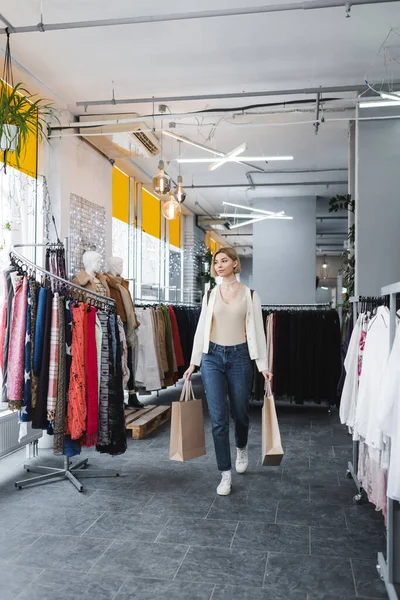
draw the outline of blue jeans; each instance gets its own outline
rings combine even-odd
[[[252,362],[249,355],[247,343],[234,346],[221,346],[211,342],[208,354],[203,353],[201,367],[201,372],[207,400],[212,426],[212,431],[218,467],[220,471],[231,470],[231,460],[229,436],[229,413],[226,392],[230,399],[230,408],[235,427],[236,448],[243,448],[247,446],[249,422],[249,402],[251,394],[253,374]]]

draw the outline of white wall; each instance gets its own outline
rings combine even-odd
[[[77,137],[72,137],[68,139],[53,139],[46,150],[46,172],[53,209],[55,215],[60,238],[68,237],[70,225],[70,195],[75,194],[106,208],[106,255],[110,256],[112,249],[112,166],[109,161],[87,143]]]
[[[400,202],[399,198],[400,182],[400,121],[395,120],[362,121],[359,124],[358,155],[358,170],[357,174],[358,190],[356,201],[356,295],[379,295],[382,286],[400,281]],[[372,110],[368,110],[369,116]]]
[[[293,220],[267,220],[253,225],[253,288],[260,294],[263,304],[315,303],[315,287],[316,260],[315,251],[316,229],[316,199],[308,197],[286,198],[257,201],[254,207],[274,211],[285,210],[288,216],[293,216]]]
[[[253,284],[253,258],[249,256],[240,256],[241,264],[241,272],[240,279],[241,283],[251,288],[252,288]]]

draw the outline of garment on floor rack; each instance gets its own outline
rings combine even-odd
[[[263,306],[263,318],[266,331],[267,347],[270,358],[270,368],[274,375],[273,385],[275,397],[286,397],[298,404],[302,404],[306,401],[312,401],[319,404],[325,400],[330,404],[338,404],[337,387],[341,371],[340,350],[340,323],[337,311],[329,309],[327,304],[318,304],[314,305]],[[264,382],[262,377],[255,372],[254,397],[260,400],[264,394]]]
[[[115,313],[113,300],[100,298],[96,294],[85,292],[85,301],[78,297],[78,287],[57,275],[47,273],[40,283],[36,281],[36,266],[27,271],[26,263],[18,253],[10,252],[11,266],[3,275],[7,288],[1,319],[0,352],[6,397],[11,409],[19,411],[20,437],[25,435],[28,421],[36,429],[45,429],[54,436],[54,453],[69,456],[79,454],[82,446],[96,446],[98,451],[113,454],[120,454],[126,451],[123,382],[123,352],[126,347],[124,328]]]
[[[58,277],[65,280],[67,273],[66,268],[65,249],[63,243],[58,243],[56,244],[50,244],[46,247],[45,262],[45,270]],[[56,279],[52,279],[50,284],[53,291],[57,291],[58,284]]]
[[[367,494],[369,501],[375,504],[377,510],[381,510],[386,518],[386,495],[389,448],[385,434],[383,408],[388,405],[388,391],[394,376],[387,373],[390,349],[390,314],[384,298],[364,298],[357,302],[359,313],[355,312],[356,320],[349,343],[344,365],[346,373],[341,399],[340,412],[341,422],[346,425],[358,447],[358,463],[356,467],[358,481]],[[397,347],[395,343],[391,354],[395,356]]]
[[[182,304],[140,304],[135,300],[136,311],[140,326],[136,332],[137,337],[135,371],[135,382],[138,389],[149,392],[162,389],[172,385],[177,382],[189,365],[197,323],[200,315],[200,308]]]

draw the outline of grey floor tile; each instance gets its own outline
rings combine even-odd
[[[118,477],[100,477],[82,478],[82,482],[84,486],[87,485],[95,489],[112,490],[126,490],[131,488],[137,479],[137,475],[132,473],[126,474],[121,472],[121,475]],[[96,471],[93,468],[92,471]]]
[[[378,560],[356,560],[352,559],[351,561],[353,569],[357,595],[368,598],[387,598],[386,589],[377,572],[376,565]]]
[[[264,583],[264,588],[310,593],[334,593],[338,596],[343,595],[354,595],[355,591],[350,560],[340,559],[329,557],[297,556],[286,554],[274,554],[269,554]]]
[[[277,521],[278,524],[284,523],[318,527],[333,526],[340,528],[346,528],[344,508],[337,505],[318,505],[307,502],[293,500],[289,501],[280,501],[278,506]]]
[[[135,578],[127,581],[114,600],[210,600],[214,586],[213,584],[188,582],[184,581],[174,581],[170,582],[153,579],[145,579]]]
[[[308,599],[306,600],[367,600],[366,597],[364,596],[338,596],[330,594],[308,594]],[[369,598],[368,600],[379,600],[375,598],[374,598]]]
[[[318,458],[321,462],[328,458],[335,458],[333,447],[325,445],[326,446],[316,445],[310,445],[304,446],[302,450],[303,456],[306,456]],[[286,452],[288,456],[294,456],[299,455],[299,450],[293,447],[289,446]]]
[[[310,484],[311,502],[317,504],[328,504],[330,505],[335,504],[343,506],[353,506],[353,497],[357,492],[356,488],[350,489],[334,485],[324,485]]]
[[[297,468],[293,469],[287,468],[283,468],[282,482],[286,481],[292,483],[300,483],[317,484],[324,481],[327,484],[339,486],[339,481],[335,466],[325,466],[325,468],[311,469],[306,469],[302,470]]]
[[[271,481],[267,482],[261,481],[256,481],[251,484],[250,490],[248,494],[249,498],[258,498],[263,497],[265,501],[276,500],[291,500],[295,499],[299,500],[308,501],[310,496],[309,488],[309,484],[303,481],[294,483],[286,481],[285,482],[279,481]]]
[[[29,502],[26,502],[25,506],[20,504],[14,504],[9,502],[1,504],[2,510],[0,510],[0,532],[10,531],[21,523],[31,515],[34,509],[29,506]]]
[[[162,515],[139,515],[133,514],[130,510],[125,512],[106,512],[86,531],[85,535],[91,537],[95,537],[115,539],[131,539],[154,542],[169,518]]]
[[[18,598],[18,600],[61,600],[70,600],[77,597],[81,600],[113,600],[116,594],[123,584],[126,578],[118,574],[107,576],[100,574],[96,574],[77,572],[55,571],[46,569],[30,584]]]
[[[111,541],[106,539],[60,535],[45,534],[29,548],[29,552],[24,553],[16,559],[15,564],[22,566],[39,567],[44,568],[51,567],[58,570],[69,570],[86,571],[91,568],[110,545]]]
[[[281,467],[285,470],[292,470],[299,469],[306,472],[310,467],[310,456],[291,456],[285,454],[282,460]]]
[[[28,567],[23,569],[16,565],[6,563],[0,558],[1,586],[0,594],[1,600],[13,600],[25,589],[29,589],[37,576],[42,572],[42,568],[32,568]]]
[[[173,492],[185,493],[193,482],[194,478],[194,474],[191,476],[185,473],[171,472],[171,469],[158,469],[155,472],[142,474],[135,482],[133,488],[138,491],[145,491],[174,493]]]
[[[260,588],[224,585],[216,585],[212,600],[307,600],[307,593],[289,593],[285,591],[260,589]]]
[[[265,568],[267,553],[259,553],[218,548],[207,548],[191,547],[188,552],[177,574],[176,579],[180,580],[199,581],[237,585],[261,587],[262,585]]]
[[[338,445],[340,446],[334,446],[334,452],[335,458],[341,459],[347,461],[352,460],[352,449],[351,445],[346,446],[342,446]]]
[[[156,494],[148,503],[140,513],[146,515],[151,515],[155,514],[169,517],[176,516],[199,518],[205,518],[212,504],[212,499],[195,498],[185,497],[184,495],[160,494]]]
[[[360,529],[381,532],[385,531],[384,519],[382,513],[376,511],[374,506],[370,504],[363,504],[358,506],[345,507],[346,520],[349,529],[356,531]]]
[[[233,541],[232,549],[239,549],[261,552],[267,551],[300,554],[304,554],[308,555],[310,550],[309,537],[309,527],[269,524],[257,522],[240,522]]]
[[[105,511],[128,512],[132,514],[137,514],[149,501],[154,496],[154,492],[139,492],[132,488],[129,490],[120,489],[122,490],[96,490],[81,506],[96,511]]]
[[[131,577],[158,578],[166,580],[172,580],[180,565],[187,551],[188,546],[168,544],[149,543],[138,540],[117,540],[113,544],[101,557],[95,565],[91,572],[107,574],[112,574],[117,573]]]
[[[95,511],[90,508],[76,508],[72,509],[60,508],[51,508],[44,512],[43,509],[36,509],[29,518],[23,521],[19,526],[15,528],[15,531],[24,531],[37,533],[41,534],[46,531],[60,535],[70,535],[75,536],[82,535],[103,513],[103,511]]]
[[[204,546],[230,548],[238,523],[237,521],[210,521],[202,519],[193,519],[171,518],[161,532],[156,541],[164,543],[181,544],[193,546]]]
[[[223,497],[216,497],[210,510],[207,517],[209,519],[236,520],[249,521],[261,521],[271,523],[275,523],[276,509],[277,504],[275,500],[271,500],[261,494],[258,496],[252,496],[251,498],[246,496],[234,495]]]
[[[14,529],[14,530],[8,532],[0,531],[0,541],[1,555],[3,559],[9,562],[13,561],[17,557],[24,551],[42,535],[42,532],[38,533],[28,533]],[[1,575],[0,580],[1,582]]]
[[[356,558],[361,556],[366,559],[376,557],[377,553],[383,551],[386,546],[386,539],[384,534],[380,532],[374,532],[360,529],[356,531],[350,531],[337,528],[311,527],[311,554],[317,556],[334,556],[344,558]]]

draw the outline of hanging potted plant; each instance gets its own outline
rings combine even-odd
[[[40,141],[44,138],[47,127],[46,118],[52,116],[51,105],[33,95],[19,83],[14,84],[13,77],[9,33],[7,30],[7,42],[3,75],[0,88],[0,150],[4,152],[4,165],[7,165],[7,156],[9,152],[14,152],[15,159],[18,166],[21,157],[26,148],[27,141],[30,135],[37,136]]]

